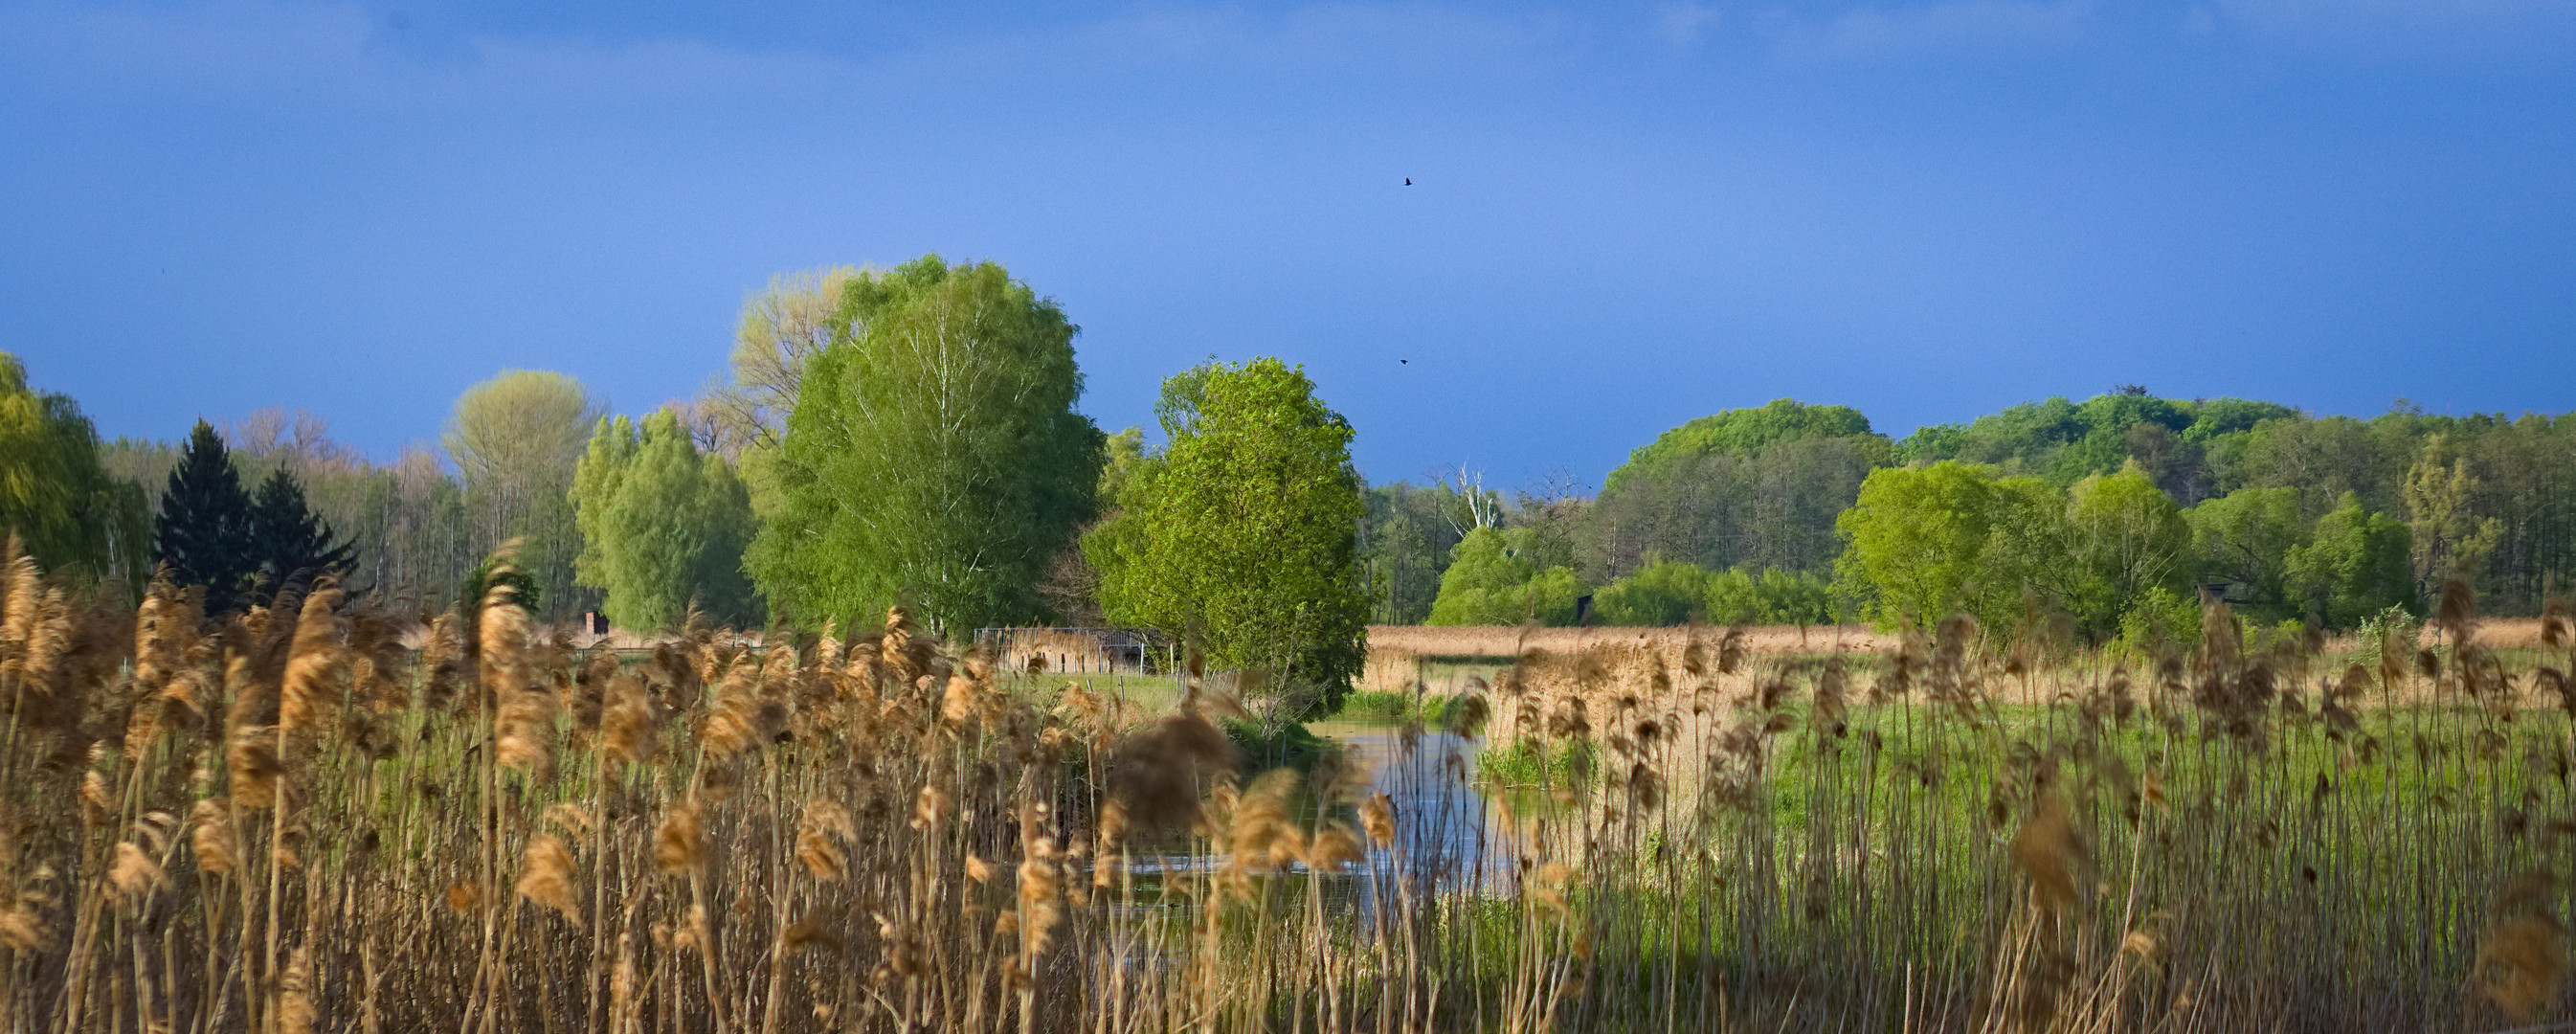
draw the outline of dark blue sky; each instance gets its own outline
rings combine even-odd
[[[1780,396],[1856,405],[1892,434],[2051,394],[2088,395],[2125,381],[2178,397],[2235,394],[2366,415],[2404,394],[2432,411],[2576,410],[2576,6],[2557,0],[1316,5],[627,3],[624,13],[530,12],[526,3],[0,3],[0,349],[21,354],[39,385],[76,395],[107,435],[178,437],[196,415],[229,421],[263,405],[306,406],[378,457],[435,433],[456,392],[505,366],[562,369],[634,412],[694,391],[721,367],[742,296],[778,271],[940,254],[1001,261],[1081,323],[1088,410],[1110,429],[1147,421],[1158,378],[1209,354],[1301,361],[1359,429],[1358,459],[1379,480],[1468,463],[1511,485],[1561,466],[1589,482],[1668,425]]]

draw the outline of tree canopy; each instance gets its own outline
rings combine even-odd
[[[272,592],[289,587],[306,588],[321,578],[347,576],[355,549],[309,509],[302,484],[284,467],[274,468],[253,495],[248,524],[248,543],[259,577]]]
[[[1319,400],[1304,371],[1269,357],[1239,365],[1209,363],[1184,374],[1193,397],[1186,419],[1165,423],[1174,433],[1151,474],[1131,489],[1117,517],[1102,524],[1087,550],[1103,560],[1102,604],[1111,618],[1188,637],[1219,668],[1266,672],[1290,690],[1312,692],[1312,706],[1331,711],[1361,670],[1369,602],[1361,587],[1354,531],[1366,511],[1348,453],[1351,425]]]
[[[1749,456],[1772,443],[1824,438],[1866,439],[1883,448],[1888,440],[1872,431],[1869,420],[1856,409],[1838,405],[1811,405],[1782,397],[1759,407],[1739,408],[1695,419],[1660,434],[1655,441],[1633,451],[1627,463],[1611,472],[1605,484],[1605,493],[1617,490],[1625,481],[1681,462],[1713,455]]]
[[[516,562],[549,591],[550,616],[562,617],[578,610],[582,601],[562,588],[574,583],[574,562],[582,548],[569,494],[578,462],[605,407],[573,377],[548,371],[508,370],[470,388],[456,400],[443,437],[444,448],[462,477],[465,509],[475,531],[475,553],[486,552],[513,538],[522,542]]]
[[[928,255],[888,271],[856,274],[848,283],[836,318],[850,328],[807,362],[777,459],[778,508],[756,537],[748,564],[762,593],[791,620],[810,626],[835,619],[848,628],[881,618],[887,606],[907,602],[947,633],[1031,620],[1045,609],[1037,587],[1050,562],[1092,513],[1102,464],[1103,434],[1073,407],[1083,390],[1071,343],[1078,330],[1057,307],[992,263],[953,266]]]
[[[29,555],[45,568],[91,579],[121,578],[137,589],[148,573],[149,551],[143,499],[138,489],[109,478],[100,464],[96,431],[72,398],[31,388],[23,364],[13,355],[0,352],[0,533],[16,534]]]
[[[1552,626],[1573,624],[1584,587],[1571,566],[1544,564],[1530,528],[1484,528],[1472,530],[1456,544],[1426,624],[1451,626],[1519,624],[1529,620]]]
[[[677,627],[693,602],[714,622],[739,626],[756,625],[764,616],[741,561],[755,528],[748,491],[721,455],[699,452],[675,411],[665,408],[646,417],[640,429],[625,416],[601,420],[578,467],[572,493],[584,545],[576,565],[581,584],[604,591],[606,615],[627,628],[650,631]]]

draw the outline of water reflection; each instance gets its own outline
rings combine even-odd
[[[1476,783],[1479,742],[1442,731],[1423,731],[1410,737],[1398,726],[1333,720],[1309,726],[1314,733],[1342,745],[1355,765],[1371,773],[1370,792],[1386,794],[1395,812],[1395,843],[1387,846],[1369,845],[1367,865],[1332,878],[1336,897],[1355,894],[1364,898],[1382,881],[1403,880],[1417,893],[1488,889],[1508,880],[1517,850],[1510,832]],[[1222,867],[1225,857],[1209,853],[1130,857],[1127,869],[1136,876],[1149,878],[1212,872]]]
[[[1332,722],[1317,724],[1314,731],[1343,745],[1355,762],[1372,772],[1372,791],[1388,795],[1396,814],[1396,840],[1392,851],[1376,851],[1372,862],[1435,890],[1482,888],[1508,876],[1515,853],[1509,834],[1475,783],[1480,743],[1443,731],[1421,731],[1407,749],[1405,731],[1389,726]]]

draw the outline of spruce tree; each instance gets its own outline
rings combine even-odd
[[[195,426],[164,491],[161,508],[154,522],[157,551],[180,583],[204,586],[206,612],[218,613],[231,608],[259,565],[253,551],[250,498],[232,465],[223,442],[210,425],[201,419]]]
[[[271,591],[290,585],[305,587],[321,576],[345,574],[355,550],[351,544],[337,540],[333,530],[309,510],[301,484],[282,466],[262,482],[249,512],[249,537],[257,572]]]

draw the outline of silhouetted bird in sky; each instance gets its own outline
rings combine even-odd
[[[1404,179],[1404,185],[1407,186],[1413,185],[1409,177]]]
[[[1399,359],[1399,364],[1409,364],[1409,359]]]

